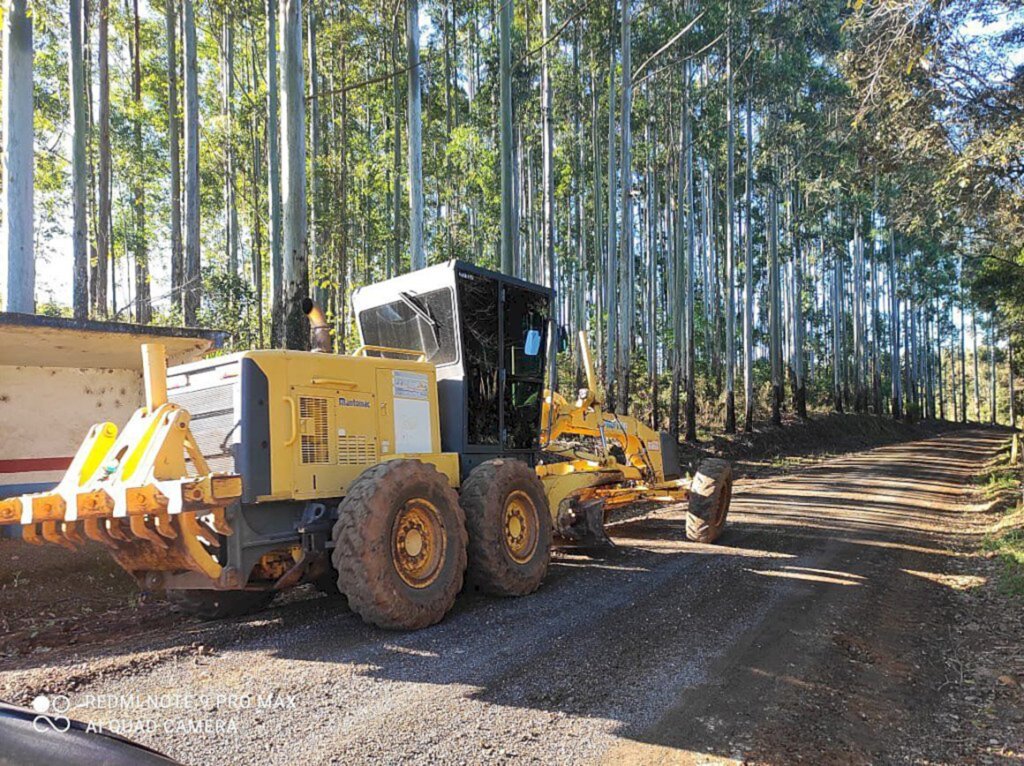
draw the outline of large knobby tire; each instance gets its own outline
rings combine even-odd
[[[241,616],[264,608],[271,602],[276,594],[274,590],[254,591],[239,590],[171,589],[166,592],[166,599],[187,613],[205,620],[221,619]]]
[[[547,572],[550,560],[552,533],[552,519],[542,483],[534,470],[524,462],[514,459],[494,459],[481,464],[472,470],[461,489],[460,498],[469,534],[467,579],[474,589],[499,596],[519,596],[531,593],[539,588]]]
[[[700,465],[692,481],[689,499],[689,507],[686,524],[686,532],[689,540],[702,543],[713,543],[718,539],[725,525],[732,495],[733,481],[732,468],[728,461],[720,459],[706,459]]]
[[[338,589],[347,596],[349,606],[367,622],[383,628],[413,630],[439,622],[452,606],[462,587],[466,564],[467,535],[464,516],[456,494],[445,477],[432,466],[416,460],[397,459],[368,468],[353,482],[339,508],[339,516],[333,531],[335,547],[331,557],[338,574]]]

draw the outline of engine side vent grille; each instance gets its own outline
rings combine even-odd
[[[372,465],[378,463],[376,438],[359,435],[340,435],[338,439],[338,465]]]
[[[299,400],[299,416],[304,421],[309,420],[311,433],[303,433],[301,437],[301,463],[306,464],[325,464],[329,463],[328,424],[328,402],[326,398],[301,396]]]
[[[232,442],[237,439],[239,424],[234,408],[234,382],[194,389],[184,388],[169,391],[169,401],[188,410],[192,416],[190,426],[200,452],[204,455],[211,471],[233,472],[235,468]],[[191,472],[196,473],[191,460],[187,459]]]

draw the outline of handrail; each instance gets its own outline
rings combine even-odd
[[[283,399],[288,404],[291,427],[291,436],[285,441],[284,446],[287,447],[292,446],[297,440],[299,432],[298,413],[298,409],[294,398],[290,396],[284,396]]]
[[[417,361],[426,361],[425,354],[421,351],[374,345],[362,345],[353,352],[353,356],[367,356],[367,352],[386,353],[396,354],[411,357],[415,357]]]

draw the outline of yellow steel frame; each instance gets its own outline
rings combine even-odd
[[[546,392],[542,413],[541,445],[550,452],[559,453],[557,443],[565,436],[586,437],[598,440],[604,445],[613,442],[621,447],[627,462],[623,465],[607,454],[580,456],[579,450],[571,450],[565,454],[577,458],[538,466],[536,470],[544,484],[553,516],[565,499],[572,496],[583,498],[598,497],[604,499],[606,509],[640,501],[679,502],[688,498],[688,482],[681,480],[665,481],[660,438],[660,434],[632,416],[604,412],[596,390],[596,377],[585,331],[579,333],[580,348],[587,380],[587,388],[583,389],[575,402],[571,402],[556,392]]]

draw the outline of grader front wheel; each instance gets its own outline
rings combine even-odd
[[[477,466],[470,474],[462,488],[460,501],[465,512],[469,536],[467,577],[475,588],[494,595],[517,596],[529,594],[539,587],[548,569],[552,535],[552,520],[543,486],[535,471],[524,462],[513,459],[495,459]]]
[[[338,589],[347,596],[350,607],[367,622],[384,628],[412,630],[425,627],[440,621],[453,604],[462,587],[466,563],[466,538],[465,520],[456,495],[445,478],[432,466],[416,460],[391,460],[369,468],[357,478],[339,507],[339,517],[333,532],[335,547],[331,557],[338,574]]]
[[[733,478],[731,466],[728,461],[717,459],[707,459],[701,463],[691,485],[690,497],[686,525],[687,536],[689,540],[702,543],[712,543],[716,541],[724,528],[732,496]]]

